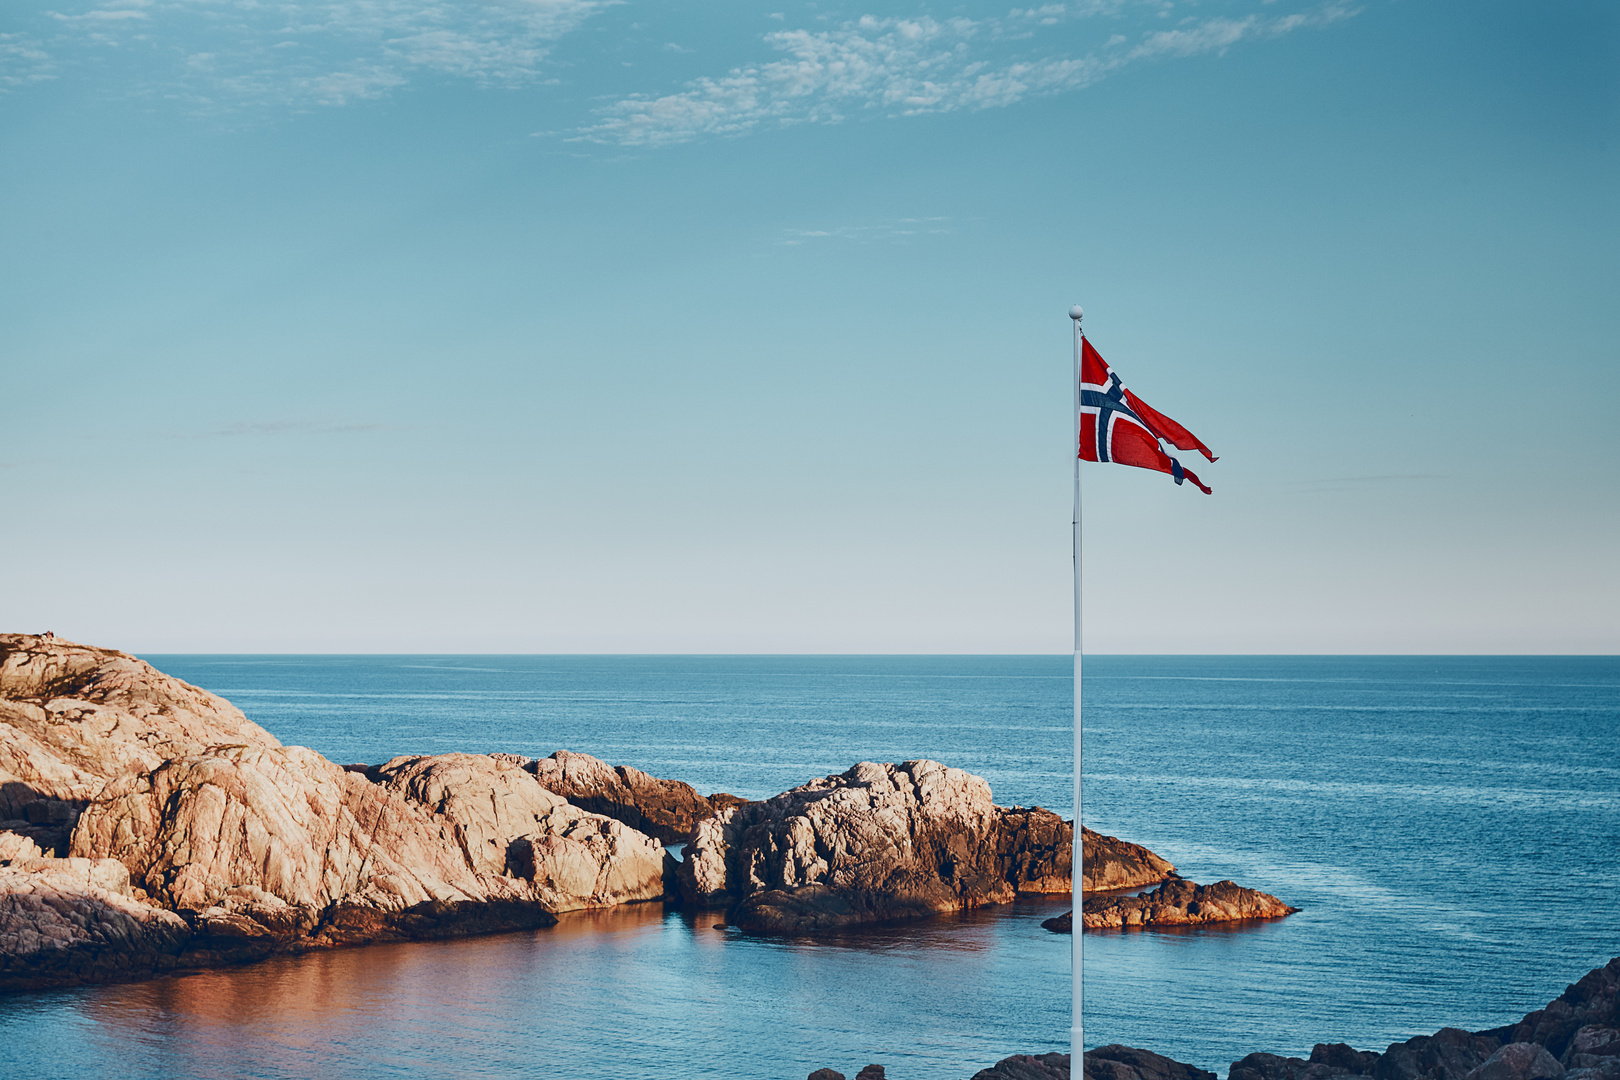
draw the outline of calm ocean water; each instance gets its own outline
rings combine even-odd
[[[1245,929],[1086,935],[1086,1042],[1141,1045],[1215,1071],[1253,1049],[1301,1055],[1319,1040],[1373,1048],[1448,1024],[1478,1029],[1514,1020],[1620,950],[1620,658],[1094,657],[1086,665],[1085,819],[1090,826],[1151,846],[1200,883],[1227,878],[1277,894],[1304,910],[1280,922]],[[455,942],[376,946],[140,984],[0,999],[0,1075],[11,1077],[704,1077],[797,1079],[825,1064],[847,1073],[878,1061],[898,1080],[957,1080],[1009,1053],[1068,1048],[1069,940],[1041,930],[1039,920],[1067,905],[1056,899],[817,942],[757,940],[648,905],[567,917],[552,930]],[[938,759],[988,777],[999,801],[1070,811],[1070,660],[1066,657],[164,657],[150,657],[161,669],[226,696],[285,742],[309,745],[339,762],[379,762],[398,753],[579,750],[714,790],[760,798],[862,760]]]

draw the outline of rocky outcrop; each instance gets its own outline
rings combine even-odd
[[[1039,1055],[1015,1055],[1002,1059],[993,1066],[980,1070],[973,1075],[972,1080],[1070,1080],[1070,1054],[1049,1053]]]
[[[706,798],[684,782],[656,778],[630,766],[614,766],[589,755],[563,750],[528,765],[540,785],[586,811],[610,817],[666,843],[686,841],[700,821],[713,816],[720,809],[746,802],[723,792]]]
[[[1138,896],[1101,896],[1087,899],[1083,921],[1086,929],[1183,925],[1279,918],[1298,911],[1270,894],[1241,887],[1230,881],[1222,881],[1209,885],[1198,885],[1182,879],[1174,879]]]
[[[1012,900],[1016,890],[1001,872],[997,846],[999,817],[984,779],[936,762],[921,760],[894,765],[865,762],[762,802],[735,807],[699,824],[678,871],[683,900],[691,906],[729,907],[728,920],[741,928],[768,933],[797,933],[908,919]]]
[[[136,887],[155,903],[185,916],[199,936],[200,959],[252,958],[277,951],[404,937],[440,936],[470,930],[545,925],[553,920],[541,899],[515,878],[480,872],[465,855],[455,823],[302,747],[263,748],[231,746],[168,761],[152,771],[110,782],[82,814],[71,841],[75,856],[111,856],[127,867]]]
[[[550,925],[559,911],[661,898],[666,855],[660,842],[609,818],[583,810],[542,787],[517,756],[460,754],[396,759],[379,768],[338,766],[305,747],[285,747],[220,699],[163,675],[130,656],[61,642],[12,636],[0,642],[0,750],[8,809],[25,809],[18,828],[0,829],[0,990],[146,975],[161,971],[254,959],[275,953],[388,939],[433,937]],[[66,806],[57,836],[44,835],[31,818],[40,806]]]
[[[449,820],[468,862],[482,874],[510,873],[532,884],[541,903],[554,912],[663,898],[664,851],[661,843],[611,818],[583,810],[545,788],[511,755],[450,754],[393,759],[378,770],[380,781]]]
[[[1108,1045],[1086,1052],[1084,1056],[1084,1075],[1087,1080],[1216,1080],[1215,1074],[1173,1060],[1149,1051],[1120,1045]],[[1071,1057],[1064,1053],[1049,1053],[1038,1055],[1014,1055],[974,1074],[971,1080],[1069,1080],[1071,1073]]]
[[[924,917],[942,912],[1008,902],[1019,892],[1068,893],[1071,889],[1073,825],[1044,808],[996,807],[984,779],[921,759],[897,765],[865,762],[762,802],[735,806],[699,823],[676,871],[681,902],[694,907],[724,907],[735,926],[764,933],[803,933]],[[1098,881],[1140,883],[1162,881],[1175,873],[1172,864],[1144,848],[1085,830],[1083,836]]]
[[[17,859],[0,868],[0,988],[130,979],[173,968],[192,933],[185,919],[137,899],[130,888],[126,870],[114,860],[69,859]]]
[[[223,699],[161,673],[128,654],[32,635],[0,635],[0,829],[30,836],[45,850],[63,853],[79,812],[110,778],[153,770],[164,761],[223,744],[276,747],[282,744]]]
[[[1182,926],[1280,918],[1298,911],[1270,894],[1241,887],[1230,881],[1221,881],[1207,886],[1176,878],[1137,896],[1106,895],[1085,897],[1084,928],[1088,930]],[[1044,928],[1059,933],[1072,933],[1072,912],[1043,921]]]

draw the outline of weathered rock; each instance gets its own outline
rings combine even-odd
[[[1297,911],[1274,896],[1224,881],[1205,886],[1181,879],[1174,879],[1138,896],[1087,896],[1083,922],[1086,929],[1203,924],[1207,923],[1279,918]]]
[[[511,873],[532,885],[538,900],[547,910],[555,912],[658,899],[664,895],[665,858],[662,843],[611,818],[585,811],[545,788],[524,767],[528,760],[514,755],[450,754],[394,759],[377,770],[379,781],[450,820],[469,863],[481,874]]]
[[[0,867],[0,991],[26,989],[88,981],[110,981],[144,977],[172,969],[192,933],[183,918],[136,899],[129,891],[127,875],[109,873],[104,860],[60,860],[38,859]]]
[[[809,1074],[807,1080],[847,1080],[843,1074],[829,1068],[820,1068]]]
[[[1620,1031],[1613,1027],[1589,1024],[1577,1029],[1564,1053],[1563,1061],[1571,1069],[1599,1066],[1606,1060],[1620,1059]]]
[[[1138,896],[1086,896],[1084,926],[1088,930],[1200,924],[1279,918],[1298,911],[1269,894],[1241,887],[1228,880],[1205,886],[1177,878]],[[1042,927],[1057,933],[1072,933],[1072,915],[1071,911],[1043,921]]]
[[[222,699],[165,675],[128,654],[30,635],[0,635],[0,828],[30,836],[46,850],[63,850],[79,812],[107,780],[154,769],[165,759],[199,752],[211,745],[228,744],[279,747],[281,743]]]
[[[1143,846],[1098,833],[1083,826],[1084,887],[1087,893],[1132,889],[1160,883],[1174,878],[1177,870],[1171,863]]]
[[[1044,808],[998,808],[996,840],[999,875],[1009,882],[1016,891],[1030,893],[1069,893],[1071,889],[1073,825]]]
[[[1084,1074],[1087,1080],[1215,1080],[1215,1074],[1146,1050],[1116,1044],[1097,1048],[1084,1053]]]
[[[868,1064],[861,1069],[856,1075],[855,1080],[886,1080],[886,1075],[884,1066],[877,1064]]]
[[[714,816],[717,805],[683,782],[656,778],[630,766],[614,766],[588,755],[563,750],[529,765],[540,785],[587,811],[610,817],[666,843],[680,842],[689,837],[699,821]],[[713,797],[728,806],[735,797],[722,794]]]
[[[1567,1070],[1544,1046],[1533,1043],[1518,1042],[1505,1045],[1496,1050],[1479,1066],[1466,1074],[1465,1080],[1559,1080]]]
[[[1601,968],[1595,969],[1567,988],[1565,992],[1543,1009],[1529,1013],[1516,1024],[1484,1033],[1499,1036],[1502,1043],[1532,1042],[1543,1046],[1568,1067],[1589,1067],[1620,1052],[1616,1042],[1595,1031],[1587,1034],[1583,1042],[1584,1050],[1574,1049],[1577,1035],[1585,1028],[1620,1029],[1620,956]],[[1577,1053],[1593,1056],[1593,1061],[1577,1063],[1572,1058]],[[1595,1052],[1605,1046],[1609,1048],[1600,1055]]]
[[[1502,1040],[1495,1035],[1471,1033],[1457,1028],[1443,1028],[1431,1036],[1419,1036],[1401,1043],[1393,1044],[1380,1056],[1372,1073],[1378,1080],[1463,1080],[1473,1070],[1485,1062],[1502,1044]]]
[[[7,831],[0,831],[0,866],[19,860],[29,860],[43,857],[43,852],[32,838],[18,833]]]
[[[972,1076],[972,1080],[1070,1080],[1070,1055],[1058,1053],[1048,1053],[1040,1055],[1015,1055],[1002,1059],[993,1066],[980,1070]]]
[[[552,919],[522,882],[476,871],[464,853],[454,823],[301,747],[265,748],[235,746],[168,761],[151,772],[110,782],[80,818],[71,842],[74,855],[110,855],[124,863],[136,884],[157,902],[199,921],[199,930],[216,930],[226,938],[256,937],[243,920],[256,924],[280,948],[453,932],[459,908],[481,926],[489,914],[470,910],[494,901],[504,908],[497,924],[545,925]]]
[[[1089,1051],[1084,1055],[1084,1075],[1087,1080],[1215,1080],[1215,1074],[1173,1060],[1149,1051],[1120,1045],[1108,1045]],[[1014,1055],[974,1074],[972,1080],[1069,1080],[1071,1073],[1071,1055],[1060,1053],[1049,1053],[1038,1055]]]
[[[931,761],[911,761],[897,766],[866,762],[762,802],[736,807],[700,823],[679,867],[683,899],[693,906],[730,905],[729,920],[742,928],[769,933],[791,933],[907,919],[1014,899],[1015,889],[1000,873],[996,849],[999,817],[985,780]]]

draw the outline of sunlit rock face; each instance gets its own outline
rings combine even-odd
[[[524,767],[524,759],[508,755],[449,754],[431,757],[397,758],[378,769],[380,781],[450,821],[469,863],[484,874],[512,874],[532,887],[536,899],[552,912],[658,899],[664,895],[664,850],[661,842],[609,817],[584,810],[542,786]]]
[[[228,744],[275,748],[281,743],[225,700],[162,673],[129,654],[34,635],[0,634],[0,828],[33,837],[43,849],[63,853],[79,812],[108,780],[156,769],[164,760],[202,752],[210,746]]]
[[[433,937],[550,925],[555,912],[662,898],[666,855],[659,841],[544,789],[516,756],[457,754],[396,759],[379,768],[338,766],[308,748],[285,746],[221,699],[169,677],[133,657],[42,637],[0,636],[0,800],[0,914],[0,990],[122,978],[313,948],[391,939]]]
[[[921,917],[941,912],[1011,901],[1016,893],[998,858],[1000,813],[983,778],[932,761],[918,760],[897,765],[863,762],[840,774],[819,779],[762,802],[732,808],[699,825],[679,870],[684,901],[697,906],[730,906],[730,921],[746,929],[775,933],[800,932]]]

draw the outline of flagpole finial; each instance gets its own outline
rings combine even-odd
[[[1075,305],[1070,308],[1069,313],[1070,317],[1077,322],[1081,320],[1083,316],[1083,308],[1079,305]]]

